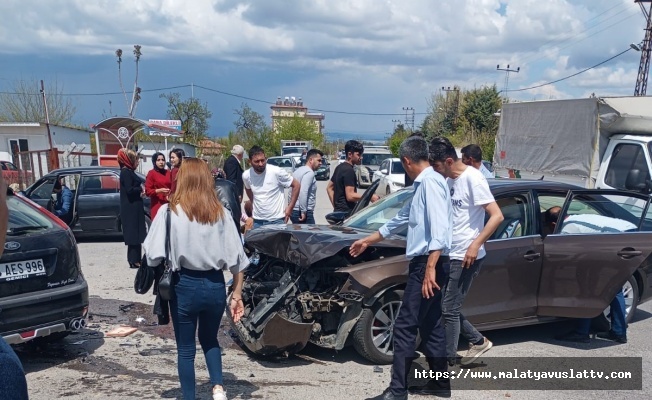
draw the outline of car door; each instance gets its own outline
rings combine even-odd
[[[652,253],[652,232],[644,232],[640,230],[651,199],[643,195],[611,190],[574,190],[569,192],[560,212],[553,232],[544,239],[544,258],[538,297],[538,315],[579,318],[593,318],[602,312],[636,269],[646,261]]]
[[[84,233],[95,232],[118,231],[118,218],[120,211],[119,178],[116,174],[110,171],[106,171],[82,176],[78,193],[78,217],[81,228]]]
[[[40,180],[27,190],[25,194],[31,200],[52,212],[52,196],[54,184],[57,177],[55,176],[46,176]]]
[[[537,306],[537,293],[542,264],[543,242],[536,229],[535,203],[530,191],[524,190],[495,195],[495,199],[505,218],[485,245],[487,254],[479,274],[474,280],[472,288],[468,294],[463,307],[464,315],[474,323],[488,323],[536,316]]]

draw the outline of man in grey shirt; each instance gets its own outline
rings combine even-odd
[[[293,176],[300,184],[300,191],[298,199],[291,215],[291,221],[295,224],[315,224],[314,216],[314,212],[316,200],[316,192],[317,186],[314,172],[320,167],[323,161],[323,153],[316,149],[311,149],[306,155],[306,160],[305,165],[299,168],[294,172]]]

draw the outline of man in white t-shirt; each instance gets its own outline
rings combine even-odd
[[[490,179],[495,178],[494,174],[486,168],[483,162],[482,150],[477,144],[471,144],[466,146],[461,149],[462,157],[462,162],[468,166],[472,166],[480,171],[485,178]]]
[[[285,224],[289,220],[299,194],[300,188],[300,183],[284,170],[276,166],[266,164],[267,160],[263,148],[254,145],[249,152],[251,168],[244,172],[242,176],[245,190],[253,206],[253,229],[264,225],[277,224]],[[292,188],[289,205],[285,203],[284,189]]]
[[[448,139],[440,137],[432,140],[429,147],[429,160],[434,169],[446,178],[450,191],[453,213],[453,234],[450,255],[451,262],[449,279],[444,291],[442,311],[446,329],[447,355],[450,366],[457,361],[457,350],[460,332],[469,342],[471,346],[461,361],[462,365],[470,364],[492,347],[492,343],[480,334],[462,314],[460,310],[473,280],[478,275],[486,253],[483,245],[492,235],[504,218],[490,190],[487,180],[478,169],[466,165],[458,157],[455,149]],[[485,211],[490,217],[485,225]]]

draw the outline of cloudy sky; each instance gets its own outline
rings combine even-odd
[[[495,84],[503,90],[505,73],[496,70],[497,65],[521,70],[509,76],[509,90],[532,87],[571,75],[627,50],[630,44],[642,42],[646,20],[635,0],[277,0],[1,0],[0,15],[6,16],[0,26],[0,91],[7,91],[16,80],[43,79],[60,83],[79,108],[75,123],[86,125],[100,121],[105,114],[127,114],[124,96],[110,93],[120,92],[115,50],[123,49],[123,78],[128,91],[134,84],[133,44],[142,45],[139,85],[144,91],[136,111],[136,118],[166,118],[166,103],[158,95],[176,90],[184,99],[193,95],[207,103],[213,114],[210,136],[223,136],[233,129],[234,109],[245,103],[269,118],[271,104],[280,96],[300,96],[312,112],[324,112],[326,132],[333,138],[383,139],[393,128],[393,119],[405,120],[404,108],[413,108],[418,126],[427,110],[429,98],[444,86],[458,85],[467,89]],[[641,53],[631,50],[599,67],[562,82],[534,89],[508,93],[511,98],[523,100],[633,94]]]

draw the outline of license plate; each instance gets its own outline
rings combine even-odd
[[[34,276],[42,276],[46,275],[46,270],[42,259],[36,259],[32,260],[29,260],[6,263],[0,263],[0,281],[11,281],[25,279]]]

